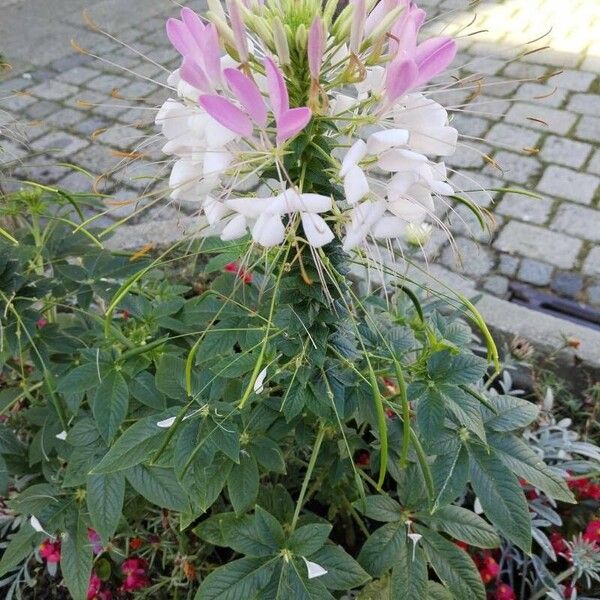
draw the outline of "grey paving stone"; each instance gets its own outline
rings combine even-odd
[[[15,113],[18,113],[24,109],[37,101],[37,99],[27,93],[18,92],[9,96],[3,97],[1,101],[1,106],[2,110],[11,111]]]
[[[517,61],[507,65],[503,72],[504,75],[517,79],[537,79],[548,72],[548,68],[543,66]]]
[[[540,83],[526,83],[520,86],[515,97],[528,101],[533,101],[538,104],[555,107],[561,106],[567,96],[567,92],[563,89],[558,89],[554,86]]]
[[[77,53],[73,53],[57,59],[51,62],[49,66],[56,72],[61,73],[89,63],[94,59],[89,56]]]
[[[488,120],[470,115],[465,115],[457,113],[453,116],[452,125],[463,135],[481,137],[489,128],[491,123]]]
[[[600,180],[597,176],[579,172],[559,166],[550,166],[545,170],[541,180],[538,185],[537,189],[542,192],[568,199],[583,204],[590,204],[594,196]]]
[[[138,80],[120,89],[120,95],[125,98],[130,98],[134,99],[147,96],[156,92],[159,88],[159,86],[150,82],[143,80]]]
[[[490,190],[494,188],[498,189],[502,187],[502,180],[485,175],[478,171],[473,172],[462,169],[451,176],[450,181],[457,193],[466,197],[480,207],[487,208],[494,204],[496,193]],[[162,158],[164,161],[164,154]]]
[[[29,117],[36,120],[45,118],[50,114],[57,111],[61,110],[60,105],[50,101],[43,100],[39,100],[34,103],[27,107],[26,106],[25,112]]]
[[[56,78],[67,83],[79,86],[93,78],[99,76],[98,71],[88,66],[78,66],[62,72]]]
[[[600,139],[600,117],[595,117],[586,115],[581,118],[576,127],[575,134],[578,138],[591,141],[595,143]]]
[[[89,145],[88,141],[60,131],[50,133],[34,142],[33,147],[53,156],[62,157],[66,157],[77,152]]]
[[[119,89],[129,83],[129,81],[126,77],[110,74],[103,74],[86,82],[86,87],[90,88],[90,89],[110,95],[113,89]]]
[[[26,148],[12,140],[4,138],[0,138],[0,164],[4,169],[8,164],[13,164],[17,162],[28,154],[28,152]]]
[[[531,129],[500,122],[493,126],[484,138],[490,142],[500,144],[503,146],[508,146],[514,149],[530,148],[535,147],[542,134]]]
[[[551,224],[551,228],[555,230],[564,232],[580,238],[598,242],[600,239],[600,210],[593,209],[569,203],[562,203]]]
[[[591,275],[600,276],[600,246],[596,246],[592,248],[584,262],[582,270],[584,274]]]
[[[484,243],[489,243],[493,234],[494,228],[494,224],[485,222],[488,228],[482,229],[478,219],[470,209],[463,205],[458,205],[447,214],[446,219],[450,228],[453,233],[466,236]]]
[[[595,174],[600,175],[600,150],[596,150],[587,168],[588,171]]]
[[[449,246],[444,250],[441,259],[441,263],[453,268],[459,272],[471,277],[480,277],[488,273],[493,266],[493,260],[491,252],[486,248],[476,242],[465,238],[460,237],[455,239],[456,248]]]
[[[68,173],[68,169],[57,164],[57,159],[39,155],[41,156],[29,157],[23,161],[21,165],[15,171],[15,175],[21,179],[30,179],[42,183],[55,183]]]
[[[35,82],[44,82],[48,80],[54,79],[56,76],[56,72],[50,69],[44,68],[27,73],[28,78]]]
[[[523,56],[521,60],[538,64],[553,66],[560,69],[565,67],[572,68],[576,67],[580,59],[578,53],[569,53],[551,49],[545,49],[545,50]]]
[[[554,77],[550,80],[551,84],[560,88],[564,88],[569,90],[585,92],[589,89],[596,76],[594,73],[588,73],[581,70],[572,70],[566,69]]]
[[[90,136],[93,132],[109,127],[110,125],[108,121],[102,118],[95,116],[88,116],[84,120],[74,125],[72,129],[85,136]]]
[[[511,221],[506,224],[493,244],[498,250],[546,262],[565,269],[573,268],[582,246],[582,242],[567,235],[551,231],[535,226],[515,221]]]
[[[574,94],[571,98],[567,106],[568,110],[579,113],[596,116],[600,115],[600,95],[594,94]]]
[[[59,181],[59,184],[63,189],[74,192],[92,192],[92,187],[94,183],[94,179],[88,177],[82,173],[77,171],[72,171]]]
[[[583,285],[583,279],[581,275],[568,271],[560,271],[554,274],[551,284],[551,289],[561,295],[571,298],[575,298],[581,292]]]
[[[486,95],[502,98],[508,98],[512,97],[521,84],[520,82],[505,77],[495,76],[486,76],[483,85],[483,89]]]
[[[587,55],[580,66],[583,70],[592,72],[596,74],[600,74],[600,56],[595,56]]]
[[[32,86],[32,80],[21,77],[14,77],[0,81],[0,98],[4,98],[4,96],[15,92],[22,91],[26,88]]]
[[[110,153],[110,149],[99,144],[94,144],[77,153],[74,159],[75,163],[83,167],[93,174],[98,176],[113,171],[120,160]]]
[[[503,151],[499,151],[494,154],[493,158],[502,171],[502,179],[520,184],[525,184],[534,180],[539,176],[542,167],[536,159],[530,156],[521,155]],[[487,165],[483,172],[492,175],[496,175],[498,171],[497,166]]]
[[[123,126],[119,125],[113,125],[96,137],[96,140],[103,143],[122,150],[134,149],[147,139],[147,135],[142,131],[134,127]]]
[[[589,144],[568,139],[563,137],[553,136],[549,136],[544,143],[539,156],[545,161],[559,164],[575,168],[581,167],[585,162],[593,147]]]
[[[575,123],[577,116],[567,111],[534,104],[520,103],[515,103],[509,110],[506,116],[507,121],[524,125],[531,128],[562,134],[566,134]]]
[[[78,89],[74,86],[55,79],[49,79],[29,89],[30,93],[42,99],[49,100],[62,100],[73,97],[78,93]]]
[[[61,108],[59,111],[50,113],[46,118],[46,122],[50,123],[57,128],[62,129],[71,128],[71,127],[86,117],[85,113],[72,108]]]
[[[508,286],[509,282],[507,278],[501,276],[495,275],[485,279],[483,288],[488,291],[497,296],[502,297],[506,295],[508,290]]]
[[[452,167],[459,168],[475,168],[482,167],[485,163],[482,153],[488,153],[490,148],[476,142],[469,141],[468,143],[459,145],[455,154],[446,158],[446,164]]]
[[[553,268],[551,265],[531,259],[525,258],[521,263],[521,265],[517,275],[520,280],[538,286],[544,286],[549,284],[551,280]]]
[[[500,257],[498,265],[498,271],[503,274],[510,277],[514,276],[516,273],[520,263],[520,259],[514,256],[507,254],[500,254]]]
[[[554,202],[547,198],[534,198],[512,193],[506,193],[501,201],[496,208],[496,212],[503,215],[513,217],[521,221],[542,224],[547,220]]]
[[[486,57],[477,57],[468,64],[465,68],[468,71],[474,73],[480,73],[486,75],[497,75],[506,65],[506,61],[500,59],[484,56]]]

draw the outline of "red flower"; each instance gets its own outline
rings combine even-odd
[[[600,543],[600,520],[595,520],[589,522],[583,535],[583,538],[587,541],[591,543]]]
[[[40,317],[37,321],[37,327],[40,329],[44,328],[47,324],[47,320],[43,317]]]
[[[89,541],[92,547],[92,552],[96,555],[100,554],[103,550],[102,542],[98,533],[92,528],[88,528],[87,532]]]
[[[88,586],[87,595],[87,600],[112,600],[112,592],[104,587],[102,580],[98,576],[95,572],[92,572],[89,582]]]
[[[500,572],[499,565],[489,551],[484,551],[482,556],[479,556],[475,558],[476,565],[479,571],[481,579],[486,585],[497,579]]]
[[[130,557],[123,562],[121,566],[122,573],[125,575],[121,588],[122,591],[134,591],[150,586],[150,580],[146,573],[148,566],[147,560],[137,557]]]
[[[61,558],[61,545],[60,541],[54,541],[48,539],[41,543],[39,549],[39,555],[49,563],[59,563]]]
[[[550,536],[550,540],[552,547],[557,555],[566,555],[569,551],[569,547],[565,538],[558,532],[553,532]]]
[[[460,548],[466,552],[468,552],[469,546],[468,544],[462,541],[458,540],[453,540],[454,545],[455,545]]]
[[[596,501],[600,501],[600,484],[592,483],[589,478],[578,478],[576,479],[572,479],[568,481],[568,485],[571,490],[574,491],[580,500],[590,499]]]
[[[357,466],[364,467],[368,466],[370,461],[370,456],[369,452],[365,450],[362,450],[358,452],[356,456],[355,463]]]
[[[568,584],[564,587],[563,591],[563,595],[567,600],[571,600],[571,597],[576,593],[577,589],[576,587],[569,584]]]
[[[518,600],[512,587],[506,584],[502,583],[497,587],[494,599],[497,600]]]
[[[124,309],[120,312],[121,316],[124,320],[129,320],[131,316],[131,314],[128,310]]]
[[[141,538],[137,537],[135,537],[130,539],[129,545],[132,550],[136,551],[141,547],[143,543]]]
[[[252,282],[253,278],[252,273],[241,267],[237,263],[233,262],[227,264],[224,269],[227,273],[228,272],[236,274],[236,276],[244,281],[244,283],[249,284]]]

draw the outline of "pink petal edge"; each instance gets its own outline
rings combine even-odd
[[[267,123],[267,110],[259,88],[253,80],[237,69],[229,68],[224,70],[224,74],[228,84],[240,102],[255,122],[260,126],[264,128]]]
[[[243,112],[228,100],[217,95],[202,95],[198,98],[200,104],[208,114],[226,128],[242,136],[247,137],[252,134],[253,128],[251,121]]]
[[[289,109],[289,98],[287,89],[282,72],[268,55],[265,59],[265,66],[268,89],[274,115],[277,118]]]
[[[294,136],[308,124],[311,118],[312,114],[311,110],[307,107],[298,107],[300,108],[289,109],[277,119],[277,142],[280,143]]]

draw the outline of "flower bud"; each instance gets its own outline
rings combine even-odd
[[[279,59],[280,66],[290,65],[290,57],[288,41],[285,28],[279,17],[275,17],[272,22],[273,37],[273,41],[276,53]]]
[[[301,53],[305,52],[307,48],[308,38],[308,32],[306,27],[304,24],[300,24],[296,30],[295,39],[296,47],[298,52]]]
[[[430,224],[426,223],[419,224],[409,223],[406,227],[404,236],[407,243],[417,246],[422,246],[429,240],[432,234],[432,227]]]
[[[362,44],[362,50],[363,50],[373,45],[387,34],[400,15],[404,10],[404,6],[398,6],[384,16],[382,20],[378,23]]]
[[[222,6],[220,0],[207,0],[207,4],[209,9],[209,12],[213,14],[217,18],[226,23],[226,15]]]

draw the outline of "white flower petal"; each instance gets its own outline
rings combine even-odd
[[[367,145],[361,138],[353,144],[344,157],[339,176],[344,177],[351,168],[359,163],[365,156],[367,152]]]
[[[37,532],[44,532],[45,534],[45,531],[39,520],[33,514],[30,519],[30,523],[33,529]]]
[[[474,503],[474,512],[477,514],[481,514],[484,512],[479,499],[480,498],[476,497]]]
[[[63,430],[58,434],[55,435],[56,439],[63,440],[63,441],[66,440],[67,436],[67,432]]]
[[[455,153],[458,139],[458,131],[452,127],[446,126],[437,129],[427,128],[411,132],[408,144],[411,149],[424,154],[431,155],[448,156]]]
[[[358,166],[353,166],[348,172],[344,178],[344,188],[347,202],[351,205],[355,204],[363,198],[369,191],[369,185],[366,177],[362,169]]]
[[[224,171],[225,171],[233,159],[233,155],[227,151],[209,150],[205,154],[203,167],[204,175],[219,175]]]
[[[252,236],[255,242],[266,248],[281,244],[285,238],[285,228],[279,215],[261,215],[256,222],[252,229]]]
[[[380,239],[391,239],[400,237],[404,232],[406,228],[406,222],[402,219],[398,217],[384,216],[379,219],[373,226],[371,232],[374,237]]]
[[[377,132],[370,135],[367,140],[367,154],[378,155],[391,148],[402,146],[406,145],[409,139],[409,132],[405,129],[390,129]]]
[[[307,560],[305,557],[302,557],[307,567],[308,575],[308,579],[313,579],[325,575],[328,571],[318,564]]]
[[[217,200],[211,196],[207,196],[204,201],[203,206],[204,213],[206,216],[208,223],[212,226],[220,222],[225,215],[226,211],[226,208],[223,203]]]
[[[392,172],[409,171],[417,171],[421,168],[422,163],[426,163],[427,159],[424,155],[407,150],[394,148],[396,149],[389,149],[379,156],[377,165],[383,170]]]
[[[318,248],[331,242],[335,236],[323,218],[317,214],[307,213],[301,213],[302,224],[307,241],[313,247]]]
[[[254,387],[253,388],[255,393],[259,394],[264,391],[264,383],[267,373],[267,367],[261,370],[256,379],[254,383]]]
[[[446,196],[454,194],[454,190],[451,185],[445,182],[441,181],[433,181],[430,183],[430,187],[433,192],[439,195],[444,195]]]
[[[156,423],[157,427],[162,428],[169,428],[175,423],[176,417],[171,417],[164,420],[162,420]]]
[[[233,217],[229,222],[224,228],[221,234],[221,239],[224,241],[228,241],[236,239],[242,237],[246,234],[247,228],[247,223],[245,215],[238,215]]]

